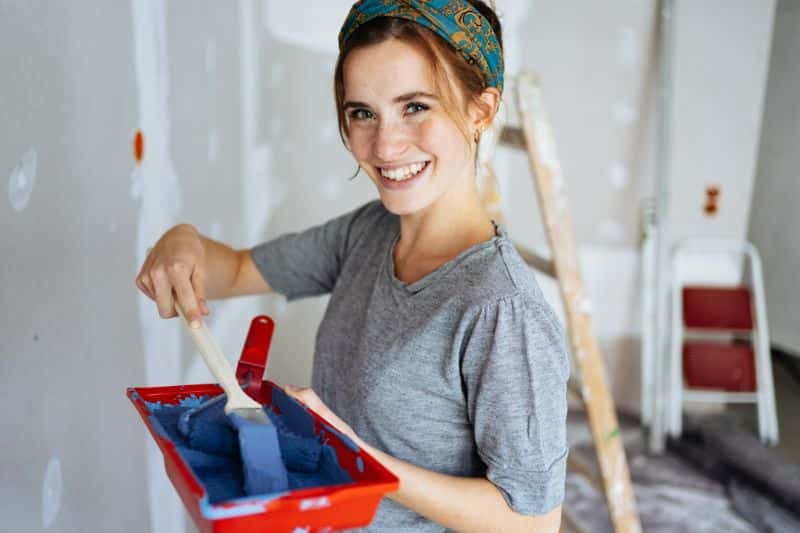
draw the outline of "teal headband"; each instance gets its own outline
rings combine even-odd
[[[466,0],[360,0],[354,4],[339,34],[339,48],[342,49],[347,41],[360,26],[378,17],[392,17],[410,20],[431,30],[443,38],[462,54],[466,61],[479,67],[488,87],[496,87],[501,93],[503,89],[503,56],[500,44],[488,20]]]

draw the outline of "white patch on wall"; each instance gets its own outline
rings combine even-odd
[[[264,27],[274,39],[315,52],[336,54],[338,50],[338,33],[343,22],[353,3],[353,0],[307,0],[303,2],[288,2],[284,0],[264,0],[262,13]],[[313,12],[314,16],[308,17],[309,13]]]
[[[216,130],[212,130],[208,136],[208,144],[207,153],[209,162],[214,162],[218,159],[219,149],[219,136]]]
[[[216,67],[217,59],[217,49],[215,41],[213,39],[209,39],[206,44],[205,60],[205,64],[206,72],[209,73],[213,72]]]
[[[59,513],[61,506],[64,485],[61,464],[59,459],[55,456],[51,456],[46,467],[42,483],[41,513],[42,525],[45,529],[52,525]]]
[[[176,223],[180,207],[178,180],[170,155],[170,111],[168,103],[169,74],[166,27],[166,4],[156,0],[131,0],[133,46],[138,99],[139,123],[147,148],[141,162],[132,173],[132,196],[140,201],[136,243],[137,267],[143,263],[148,248],[168,229]],[[174,322],[161,319],[151,301],[139,292],[138,307],[144,353],[145,385],[172,385],[180,382],[181,331]],[[147,487],[150,532],[157,533],[183,531],[185,527],[185,515],[178,497],[164,471],[163,457],[150,435],[146,435],[146,455]]]
[[[608,176],[609,182],[613,188],[618,191],[625,189],[629,183],[629,179],[627,170],[624,164],[618,161],[610,165]]]
[[[130,178],[131,182],[130,187],[130,196],[133,201],[138,201],[142,194],[142,181],[140,165],[139,167],[137,164],[131,172]]]
[[[34,187],[38,164],[38,159],[36,151],[32,146],[22,155],[19,162],[12,171],[9,179],[8,190],[10,204],[15,211],[21,211],[27,207]]]
[[[640,50],[637,41],[637,32],[635,28],[631,26],[626,26],[620,31],[619,49],[618,53],[620,64],[625,67],[633,67],[638,61]]]
[[[631,125],[638,118],[638,113],[637,108],[629,104],[616,104],[612,106],[612,116],[615,121],[625,126]]]

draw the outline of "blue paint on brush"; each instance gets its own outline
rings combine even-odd
[[[236,433],[224,411],[224,402],[212,406],[206,411],[198,412],[199,418],[192,417],[189,422],[192,427],[188,437],[181,433],[178,426],[181,415],[189,409],[185,406],[150,402],[147,408],[153,407],[150,417],[152,426],[156,432],[174,443],[178,452],[191,468],[195,476],[206,489],[209,507],[203,511],[204,516],[213,517],[230,511],[214,511],[213,505],[220,502],[256,496],[246,482]],[[265,411],[275,427],[280,445],[281,458],[286,469],[289,490],[327,486],[352,482],[352,478],[338,463],[335,450],[329,445],[323,443],[320,436],[313,433],[314,422],[311,414],[289,397],[279,416],[267,408]],[[268,495],[260,495],[261,500],[251,500],[264,502],[264,496],[279,497],[285,491]],[[232,516],[247,514],[237,507]],[[294,431],[308,432],[310,428],[310,437],[302,436]]]
[[[244,468],[244,489],[247,494],[262,494],[283,491],[288,488],[288,477],[285,465],[282,461],[276,427],[270,422],[259,422],[242,417],[234,412],[229,415],[229,420],[236,429],[241,457]]]
[[[227,416],[224,412],[224,394],[200,403],[200,408],[190,409],[181,414],[178,420],[178,428],[182,435],[187,438],[191,447],[208,453],[233,457],[239,457],[240,444],[234,427],[226,426]],[[286,416],[279,416],[270,410],[265,408],[266,414],[277,430],[279,445],[283,462],[288,469],[309,472],[317,471],[322,443],[318,437],[304,438],[292,432],[284,420]],[[310,416],[305,411],[303,416]]]

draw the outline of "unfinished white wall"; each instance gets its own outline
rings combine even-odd
[[[0,165],[8,179],[8,195],[0,204],[0,300],[7,312],[0,326],[0,393],[5,404],[1,436],[0,497],[7,505],[0,529],[28,531],[181,531],[186,520],[142,424],[123,394],[126,386],[210,381],[177,322],[159,320],[154,306],[138,295],[132,282],[147,246],[177,220],[194,223],[203,232],[238,247],[322,222],[376,196],[365,176],[348,181],[356,166],[337,138],[331,83],[337,32],[349,2],[320,0],[302,5],[302,16],[317,12],[312,30],[286,22],[300,20],[295,5],[281,0],[243,0],[238,3],[133,1],[121,5],[92,1],[63,4],[0,1],[0,137]],[[586,280],[617,399],[632,409],[638,400],[638,203],[652,180],[653,1],[498,0],[505,17],[510,75],[524,67],[540,73],[568,187]],[[773,2],[756,0],[700,2],[678,1],[673,207],[676,223],[700,233],[714,230],[744,237],[747,198],[751,191]],[[275,318],[278,326],[267,376],[277,382],[309,383],[314,334],[327,299],[321,298],[288,305],[278,296],[213,303],[210,325],[231,358],[236,358],[250,317],[263,310]],[[502,149],[497,163],[510,233],[527,246],[540,247],[545,243],[525,158]],[[698,218],[702,205],[701,186],[711,179],[724,180],[721,219]],[[145,135],[142,164],[134,162],[132,143],[137,128]],[[122,442],[116,450],[108,445],[111,435]]]

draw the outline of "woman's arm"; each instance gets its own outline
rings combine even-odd
[[[399,478],[400,483],[399,490],[386,496],[423,516],[448,528],[461,532],[550,532],[555,533],[559,530],[561,515],[561,505],[544,515],[530,516],[516,513],[509,507],[499,490],[488,479],[451,476],[428,470],[396,458],[367,444],[356,435],[352,428],[328,408],[310,388],[299,388],[287,384],[285,392],[307,405],[385,466]]]
[[[542,516],[530,516],[517,513],[510,508],[496,486],[486,478],[468,478],[446,475],[425,469],[393,457],[355,438],[355,442],[379,461],[400,479],[399,491],[386,495],[391,499],[448,528],[461,532],[558,532],[561,518],[561,505]]]
[[[207,294],[209,299],[221,299],[231,297],[272,292],[272,289],[259,272],[252,258],[250,249],[235,250],[224,244],[200,235],[207,258],[207,268],[208,272],[207,285]]]
[[[205,299],[214,299],[251,294],[270,292],[270,288],[257,269],[248,250],[234,250],[228,246],[203,236],[192,225],[182,224],[174,227],[165,233],[148,253],[136,279],[136,284],[142,292],[156,302],[161,318],[175,317],[175,299],[180,303],[190,321],[199,320],[201,314],[209,314]]]

